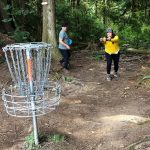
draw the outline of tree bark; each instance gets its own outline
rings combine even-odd
[[[81,5],[80,4],[80,0],[77,0],[77,6]]]
[[[107,0],[103,0],[104,7],[103,20],[104,25],[107,25],[107,16],[106,18],[107,14],[106,12],[107,6]]]
[[[11,7],[11,9],[9,11],[9,18],[13,19],[11,21],[11,27],[12,25],[13,29],[16,29],[16,27],[12,13],[13,8],[12,1],[13,0],[7,0],[7,5],[10,5]]]
[[[60,59],[60,54],[58,49],[57,46],[56,34],[55,29],[55,1],[53,0],[47,0],[48,4],[47,5],[43,5],[43,25],[42,40],[43,42],[50,43],[52,46],[52,59],[56,60]]]
[[[95,3],[95,14],[97,17],[97,9],[98,1],[96,0]]]

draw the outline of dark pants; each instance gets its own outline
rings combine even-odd
[[[69,69],[69,62],[70,54],[70,50],[66,49],[59,49],[60,52],[63,58],[62,57],[62,61],[61,59],[60,62],[63,66],[65,69]]]
[[[117,72],[119,68],[119,63],[120,53],[116,54],[111,54],[111,55],[105,52],[105,56],[107,63],[107,68],[106,66],[107,72],[107,74],[110,74],[111,70],[112,60],[114,63],[114,71]]]

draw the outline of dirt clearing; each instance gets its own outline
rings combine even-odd
[[[97,61],[93,59],[92,54],[88,51],[83,51],[79,52],[74,52],[71,62],[72,66],[71,70],[69,74],[64,74],[61,70],[57,73],[53,71],[48,78],[53,79],[59,79],[62,89],[60,105],[52,112],[44,116],[38,118],[39,133],[42,135],[48,135],[52,133],[58,133],[65,136],[65,141],[56,144],[51,142],[45,142],[41,144],[44,146],[40,149],[47,150],[123,150],[132,148],[136,150],[146,150],[150,149],[150,142],[149,138],[150,132],[149,125],[150,127],[150,102],[149,98],[150,92],[149,88],[144,85],[138,85],[139,79],[144,75],[148,75],[150,68],[150,56],[140,55],[129,55],[122,54],[120,62],[120,76],[118,80],[114,79],[110,82],[107,82],[105,76],[105,60],[101,60]],[[9,116],[4,109],[3,103],[1,99],[0,104],[0,123],[1,121],[0,130],[0,150],[20,149],[25,137],[31,133],[32,129],[32,120],[29,118],[17,118]],[[6,63],[1,64],[0,85],[1,88],[10,84],[11,80],[9,72]]]

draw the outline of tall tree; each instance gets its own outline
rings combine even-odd
[[[9,11],[11,6],[10,7],[9,1],[1,0],[0,3],[0,20],[3,20],[3,22],[0,21],[0,26],[2,30],[2,31],[7,33],[8,32],[12,32],[14,30],[14,26],[12,25],[12,21],[10,21],[8,20],[13,18],[10,18],[10,13],[7,12]],[[4,9],[7,5],[8,7],[9,8]]]
[[[103,22],[106,26],[107,22],[107,11],[106,13],[107,9],[107,0],[103,0],[104,5],[103,16]]]
[[[55,0],[47,0],[47,4],[45,5],[43,5],[43,26],[42,41],[45,42],[52,44],[53,48],[52,49],[52,57],[54,60],[58,60],[60,58],[60,54],[57,47],[56,33],[55,30]]]

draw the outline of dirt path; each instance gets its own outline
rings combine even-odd
[[[118,80],[114,79],[110,82],[107,82],[105,78],[105,60],[97,61],[93,60],[88,52],[83,52],[81,53],[76,53],[72,59],[72,68],[70,73],[63,76],[61,80],[62,90],[61,102],[58,108],[54,111],[44,116],[38,118],[39,130],[41,134],[60,133],[66,136],[66,140],[63,142],[58,144],[48,143],[43,147],[43,150],[95,150],[120,150],[129,149],[128,145],[135,143],[143,139],[146,135],[150,135],[150,131],[149,127],[150,123],[149,117],[150,113],[150,102],[149,100],[150,90],[143,86],[138,86],[138,80],[143,73],[144,68],[148,69],[149,61],[150,56],[134,56],[134,57],[122,55],[120,65],[120,76]],[[19,143],[23,141],[23,138],[31,132],[31,119],[26,119],[16,118],[8,116],[4,110],[3,105],[1,100],[0,105],[0,119],[1,123],[0,130],[0,149],[9,149],[8,146],[12,149],[19,149]],[[2,64],[1,67],[1,87],[9,81],[10,77],[6,65]],[[134,148],[137,150],[146,150],[150,149],[149,141],[143,140],[143,144],[135,144]],[[66,81],[63,80],[65,77]]]

